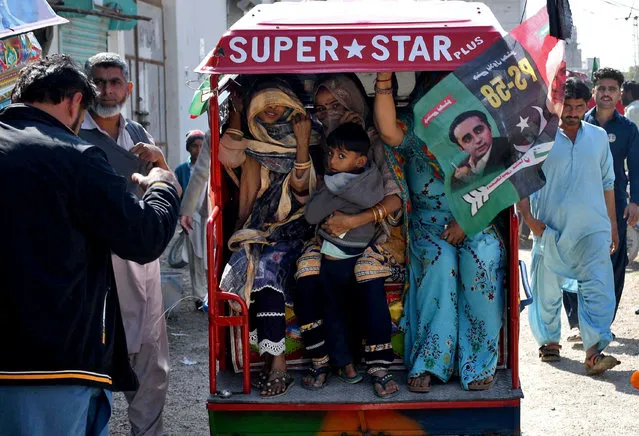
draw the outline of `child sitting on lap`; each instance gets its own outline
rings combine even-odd
[[[379,223],[383,217],[383,212],[376,206],[384,197],[382,176],[377,167],[368,163],[367,156],[370,146],[369,136],[359,124],[347,123],[334,130],[327,138],[328,154],[324,186],[313,194],[306,205],[305,218],[311,224],[319,224],[336,211],[348,214],[356,214],[368,209],[372,209],[376,218],[375,222],[359,226],[339,235],[330,234],[320,226],[317,233],[322,242],[322,262],[318,279],[322,288],[320,300],[313,304],[321,304],[324,309],[324,333],[326,341],[314,337],[312,343],[321,344],[308,352],[315,362],[308,383],[304,381],[303,386],[313,390],[323,386],[326,380],[328,361],[316,360],[328,354],[332,365],[338,369],[338,376],[347,383],[357,383],[363,379],[353,368],[353,359],[349,347],[349,330],[346,319],[352,320],[359,308],[347,302],[350,298],[356,306],[358,299],[355,294],[358,288],[355,283],[354,270],[357,259],[378,235]],[[318,376],[322,376],[320,383],[316,383]]]

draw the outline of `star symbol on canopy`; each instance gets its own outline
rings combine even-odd
[[[360,45],[357,40],[358,39],[353,39],[353,40],[350,46],[344,46],[344,47],[348,52],[347,60],[348,59],[352,57],[357,57],[363,60],[362,51],[366,46],[364,45]]]
[[[520,132],[523,132],[523,130],[530,127],[528,123],[529,117],[524,118],[520,116],[520,122],[515,126],[520,128]]]

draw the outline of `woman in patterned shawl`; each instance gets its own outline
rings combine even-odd
[[[429,392],[432,375],[446,383],[455,372],[459,374],[462,387],[467,390],[483,390],[492,387],[499,352],[498,344],[504,306],[503,288],[505,255],[504,244],[493,225],[472,237],[467,237],[453,218],[445,197],[443,174],[437,161],[413,131],[414,121],[413,106],[426,91],[424,80],[419,82],[413,97],[413,104],[397,116],[391,86],[392,73],[378,73],[375,88],[375,121],[383,141],[390,146],[392,167],[410,208],[408,215],[408,249],[410,264],[408,275],[409,288],[404,299],[404,313],[400,325],[404,333],[404,361],[409,371],[408,390],[415,392]]]
[[[395,357],[390,343],[392,326],[384,288],[384,280],[392,275],[402,275],[399,263],[403,263],[404,245],[400,227],[391,228],[385,218],[398,225],[391,215],[401,210],[400,190],[387,165],[382,144],[372,125],[365,93],[356,77],[340,74],[321,78],[315,88],[314,99],[317,118],[323,124],[325,136],[342,124],[348,122],[360,123],[369,133],[372,145],[369,160],[378,166],[383,176],[384,194],[380,209],[385,216],[381,217],[384,232],[377,240],[375,245],[370,246],[358,260],[354,272],[354,278],[358,283],[355,294],[356,302],[351,308],[353,315],[361,314],[361,318],[355,321],[363,327],[365,343],[364,355],[376,394],[383,399],[396,394],[399,387],[387,369]],[[338,369],[338,376],[347,383],[357,383],[363,378],[355,370],[346,337],[342,344],[327,344],[324,339],[324,329],[334,328],[340,331],[348,331],[347,326],[324,325],[320,306],[317,302],[327,297],[323,294],[318,280],[313,277],[319,274],[321,261],[320,244],[313,239],[304,249],[304,253],[298,261],[295,311],[305,345],[307,356],[312,357],[312,365],[303,381],[303,387],[313,390],[324,387],[329,371],[329,356],[332,365]],[[355,215],[345,215],[337,212],[322,225],[332,235],[340,235],[351,229],[375,221],[376,215],[371,209]],[[361,344],[361,338],[354,338],[355,342]]]
[[[257,343],[260,355],[264,356],[265,363],[264,370],[252,383],[266,398],[285,394],[295,381],[286,371],[285,350],[285,293],[290,286],[296,260],[301,252],[304,240],[308,240],[310,227],[303,218],[304,204],[315,185],[315,172],[309,153],[309,145],[316,143],[320,137],[312,131],[311,122],[301,102],[284,82],[272,81],[256,83],[248,101],[245,117],[250,135],[246,138],[240,129],[242,124],[238,107],[231,116],[230,125],[221,139],[220,162],[231,169],[241,167],[238,222],[236,231],[229,240],[229,248],[234,252],[224,270],[220,283],[220,290],[241,295],[249,306],[249,318],[252,343]]]

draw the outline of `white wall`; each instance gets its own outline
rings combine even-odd
[[[486,4],[492,11],[495,16],[506,32],[509,32],[520,24],[522,18],[525,1],[519,0],[477,0],[482,3]]]
[[[208,124],[206,115],[192,120],[188,112],[194,91],[186,85],[186,80],[193,80],[191,87],[197,87],[204,78],[193,72],[204,56],[214,48],[227,27],[226,19],[227,13],[226,0],[163,0],[165,43],[166,63],[165,61],[167,118],[168,164],[174,168],[189,156],[184,147],[186,132],[193,129],[207,130]]]

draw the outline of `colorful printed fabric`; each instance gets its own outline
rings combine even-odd
[[[404,313],[399,326],[404,332],[404,361],[409,370],[409,378],[428,372],[445,382],[456,372],[460,375],[463,388],[467,389],[470,382],[494,375],[499,353],[498,344],[504,306],[503,288],[505,255],[504,245],[496,230],[491,226],[472,238],[467,237],[459,248],[450,245],[440,236],[453,218],[444,193],[444,186],[439,165],[427,148],[413,133],[413,109],[399,116],[405,133],[403,143],[397,148],[387,147],[387,156],[403,192],[408,219],[406,235],[410,235],[407,246],[408,290],[404,297]]]
[[[302,218],[304,207],[289,187],[296,156],[296,139],[292,131],[293,115],[306,115],[303,105],[290,90],[275,87],[261,90],[252,95],[248,111],[248,122],[251,134],[255,140],[248,140],[246,152],[260,164],[260,189],[252,207],[251,213],[243,227],[232,235],[228,242],[229,248],[235,252],[224,270],[219,289],[239,295],[250,305],[251,291],[268,286],[284,293],[289,273],[293,273],[296,258],[301,253],[302,243],[309,236],[311,228]],[[287,108],[279,121],[269,126],[262,123],[257,115],[269,104],[278,104]],[[312,166],[310,170],[309,191],[313,191],[315,183],[315,172]],[[293,262],[278,264],[284,259],[288,259],[295,255]],[[316,136],[311,136],[312,143],[317,143]]]

